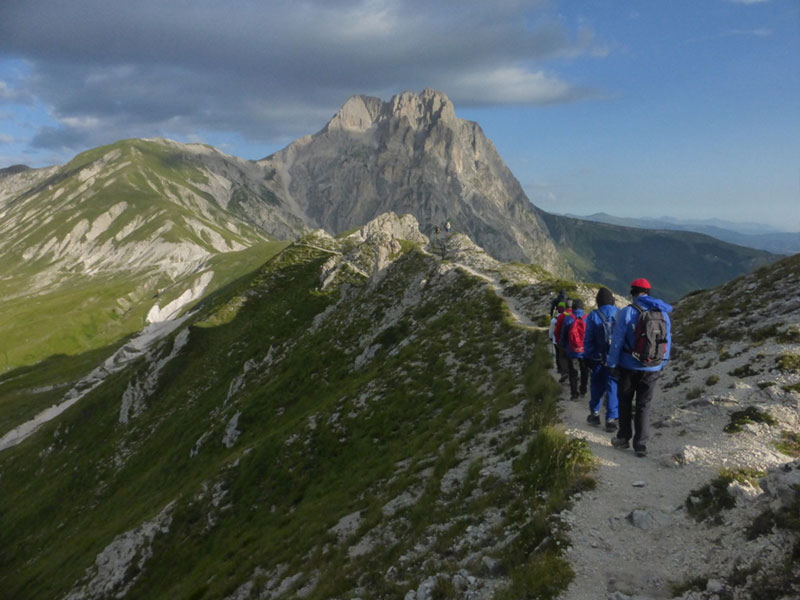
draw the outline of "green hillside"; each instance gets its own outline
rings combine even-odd
[[[704,235],[688,232],[637,229],[564,217],[543,212],[542,216],[556,241],[559,250],[569,262],[579,280],[601,283],[622,294],[627,294],[631,280],[644,276],[654,285],[654,294],[672,302],[695,290],[715,287],[743,274],[778,259],[779,256],[762,251],[726,243]]]
[[[275,241],[266,233],[228,209],[221,179],[204,162],[218,161],[217,169],[234,171],[238,163],[232,157],[229,164],[215,154],[210,159],[199,149],[193,154],[185,147],[163,141],[125,140],[82,153],[45,178],[15,194],[0,195],[4,215],[0,245],[0,337],[7,341],[0,356],[0,373],[33,364],[55,354],[74,355],[111,344],[143,328],[149,311],[155,306],[162,308],[196,286],[205,295],[256,268],[288,243]],[[244,193],[239,187],[225,193],[238,198]]]
[[[332,240],[307,238],[281,252],[260,269],[211,295],[188,324],[133,366],[117,374],[21,444],[0,453],[0,596],[26,599],[126,597],[156,599],[247,598],[269,593],[271,598],[399,598],[428,579],[443,597],[455,597],[465,573],[474,575],[500,598],[554,597],[571,578],[569,566],[560,558],[558,526],[547,516],[563,508],[570,494],[586,485],[586,448],[554,429],[559,388],[548,375],[547,343],[541,333],[512,325],[503,302],[478,279],[460,269],[440,269],[441,262],[406,243],[380,278],[367,280],[345,261],[333,286],[320,288],[320,269],[348,247]],[[123,423],[120,408],[127,403],[132,417]],[[356,250],[356,258],[374,254],[367,246]]]

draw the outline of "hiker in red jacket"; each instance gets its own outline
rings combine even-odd
[[[572,313],[564,318],[560,334],[561,345],[566,357],[571,394],[571,399],[576,400],[587,393],[588,373],[584,360],[584,342],[586,315],[583,309],[583,300],[577,299],[572,302]]]

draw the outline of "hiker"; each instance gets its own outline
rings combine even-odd
[[[597,309],[591,312],[587,318],[584,343],[584,360],[590,375],[590,394],[588,423],[599,426],[601,422],[600,413],[604,395],[606,399],[606,409],[605,426],[606,430],[612,432],[617,430],[619,413],[618,409],[617,380],[612,377],[606,362],[611,342],[613,329],[618,309],[615,305],[613,293],[607,288],[601,287],[596,296]]]
[[[560,371],[561,375],[559,379],[559,383],[565,383],[568,379],[568,375],[567,358],[561,340],[561,335],[564,319],[572,314],[572,300],[567,298],[565,305],[565,310],[557,316],[555,325],[553,329],[554,333],[554,338],[556,345],[556,359],[561,365]]]
[[[440,236],[441,232],[441,230],[440,226],[436,225],[435,228],[434,233],[437,237]]]
[[[449,220],[445,222],[444,227],[446,237],[449,237],[451,229],[451,224]]]
[[[558,316],[564,313],[566,309],[566,301],[562,301],[557,304],[555,313],[551,319],[548,336],[551,341],[553,348],[556,368],[559,375],[565,374],[562,368],[562,363],[559,356],[559,350],[556,337],[555,336],[555,327],[558,320]]]
[[[649,436],[649,410],[659,375],[669,358],[671,347],[671,324],[668,314],[673,309],[670,305],[649,295],[652,286],[645,278],[639,278],[632,281],[630,292],[634,302],[618,312],[607,361],[607,367],[618,374],[619,428],[615,437],[611,441],[615,448],[629,448],[631,437],[636,455],[643,458],[647,455],[647,443]],[[632,408],[635,398],[635,414]]]
[[[583,300],[575,299],[572,303],[572,314],[565,317],[560,333],[561,346],[565,355],[572,401],[587,394],[588,371],[583,359],[586,315],[583,309]]]
[[[552,300],[550,310],[551,317],[555,317],[557,312],[557,308],[561,302],[566,303],[567,298],[568,298],[566,293],[563,288],[556,297]]]

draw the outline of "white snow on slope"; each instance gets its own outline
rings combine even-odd
[[[175,318],[184,307],[193,301],[201,297],[204,291],[213,278],[213,271],[207,271],[201,275],[201,277],[194,282],[191,289],[186,290],[177,298],[161,308],[156,304],[152,307],[147,316],[147,323],[156,323]]]

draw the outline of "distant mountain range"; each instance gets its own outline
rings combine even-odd
[[[740,223],[719,219],[710,219],[696,220],[667,217],[653,218],[630,218],[618,217],[605,213],[596,213],[591,215],[583,216],[569,214],[564,216],[578,219],[637,228],[648,229],[691,231],[704,234],[729,243],[762,250],[777,254],[788,255],[800,252],[800,232],[781,231],[769,225],[756,223]]]

